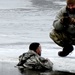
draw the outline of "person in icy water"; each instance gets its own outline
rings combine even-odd
[[[41,70],[39,71],[46,70],[52,70],[53,64],[49,59],[44,59],[46,58],[41,57],[41,49],[42,51],[40,43],[34,42],[32,43],[31,43],[29,47],[29,51],[25,53],[23,53],[23,54],[19,56],[19,63],[16,65],[20,67],[20,66],[24,68],[35,70]]]
[[[58,53],[59,56],[64,57],[68,55],[70,55],[68,54],[72,52],[74,48],[73,49],[73,45],[75,45],[75,0],[66,0],[66,5],[62,8],[60,10],[57,14],[55,19],[53,23],[53,28],[54,28],[50,33],[50,37],[55,43],[63,48],[61,52],[60,50]]]

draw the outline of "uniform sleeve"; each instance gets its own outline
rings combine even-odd
[[[63,13],[65,12],[63,8],[61,9],[60,10],[57,14],[55,19],[53,23],[53,26],[55,30],[63,30],[64,26],[61,22],[61,18],[63,17]]]
[[[24,68],[25,67],[29,69],[38,70],[42,71],[43,70],[52,70],[52,65],[53,65],[51,61],[45,59],[45,58],[37,56],[32,56],[31,58],[27,60],[28,61],[24,64]]]
[[[29,69],[38,70],[43,70],[43,67],[41,62],[38,57],[39,56],[34,55],[36,56],[33,56],[26,61],[27,62],[23,64],[24,67]]]
[[[39,62],[43,69],[46,70],[52,70],[53,66],[53,63],[48,59],[42,58],[44,57],[40,57]]]

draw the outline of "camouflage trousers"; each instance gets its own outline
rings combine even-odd
[[[75,45],[75,35],[72,35],[67,33],[63,31],[64,32],[59,31],[59,32],[55,30],[54,29],[51,33],[50,31],[50,38],[57,44],[62,47],[64,47],[66,44]]]

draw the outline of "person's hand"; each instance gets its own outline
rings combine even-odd
[[[71,22],[71,18],[69,17],[65,17],[61,18],[61,23],[64,25],[69,25]]]
[[[71,24],[75,24],[75,18],[71,18]]]
[[[61,19],[60,20],[62,24],[66,27],[71,23],[71,18],[70,18],[68,13],[63,13],[63,15]]]

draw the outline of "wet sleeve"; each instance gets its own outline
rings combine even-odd
[[[48,70],[52,70],[53,66],[53,63],[48,59],[42,58],[41,56],[40,61],[40,63],[43,68],[43,69]]]

